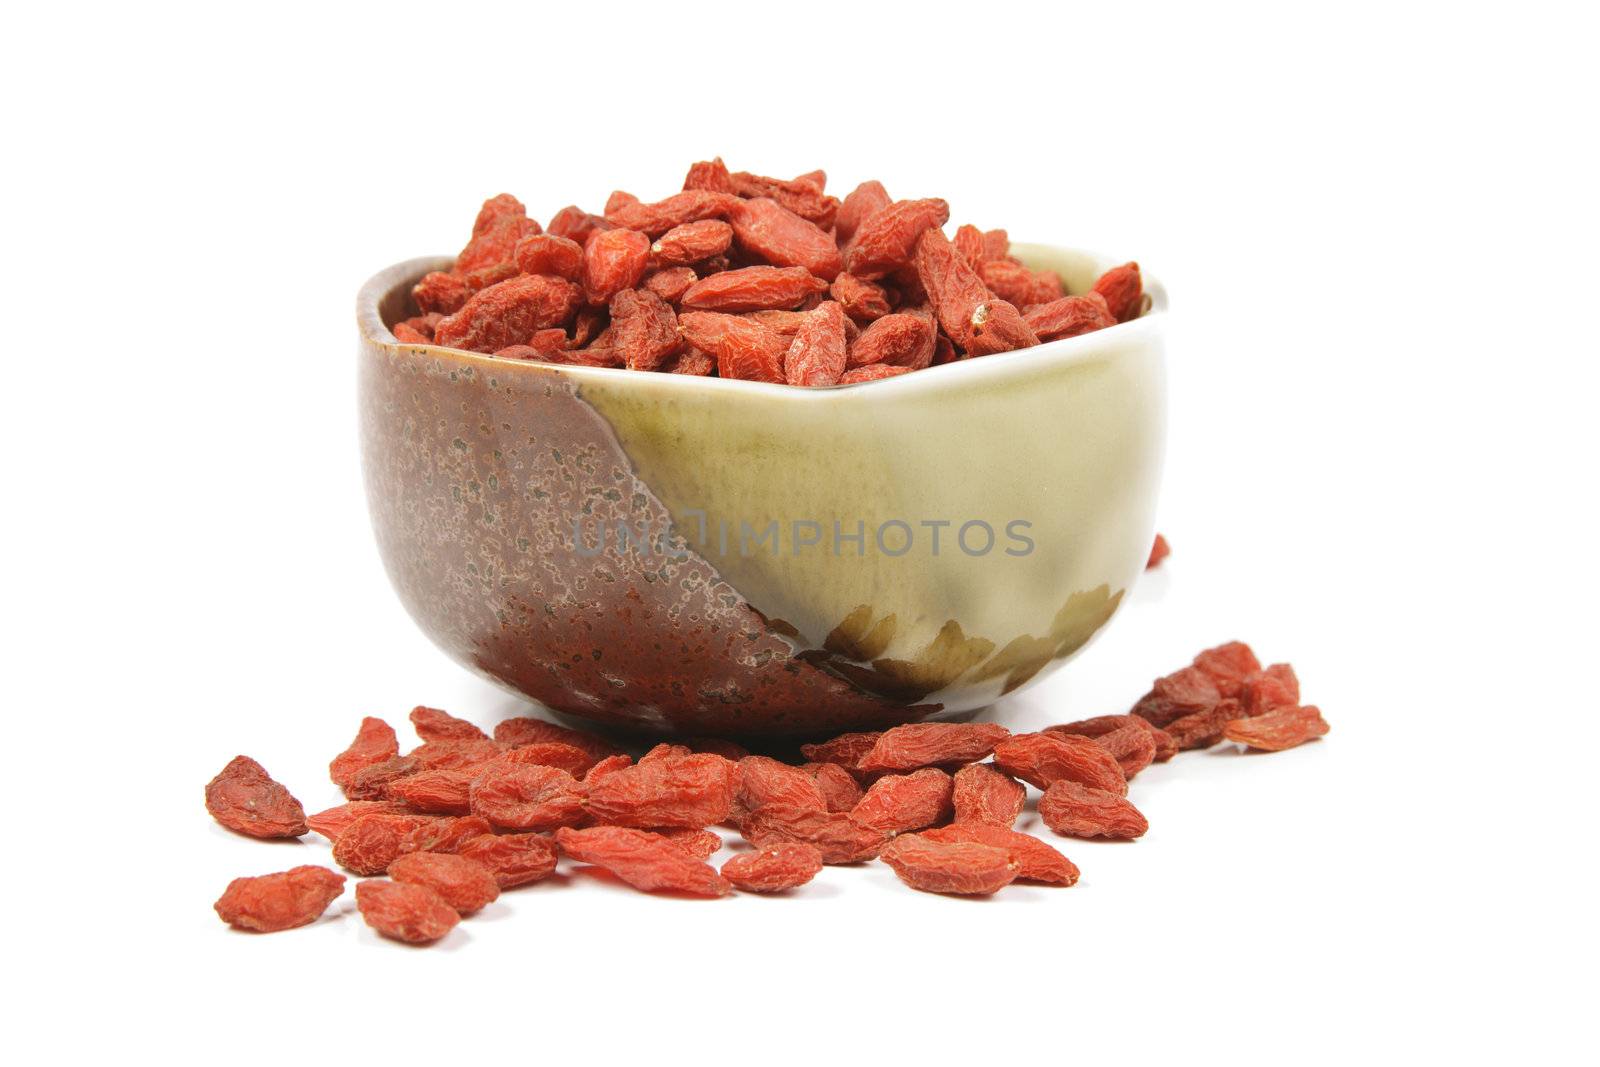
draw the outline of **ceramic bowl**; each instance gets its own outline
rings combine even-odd
[[[418,259],[381,271],[359,293],[359,400],[365,483],[379,550],[400,600],[427,635],[456,661],[552,709],[605,724],[669,733],[780,737],[865,729],[983,707],[1060,667],[1109,622],[1147,560],[1165,435],[1164,291],[1147,278],[1153,306],[1139,319],[1086,335],[865,384],[822,389],[506,360],[447,348],[398,344],[387,327],[412,313],[410,285],[449,259]],[[1071,249],[1018,244],[1013,251],[1030,266],[1057,269],[1071,292],[1083,292],[1111,261]]]

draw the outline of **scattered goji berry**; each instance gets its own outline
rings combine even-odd
[[[905,884],[919,891],[963,895],[988,895],[1011,883],[1019,874],[1019,866],[1007,849],[970,841],[940,841],[918,833],[898,836],[884,847],[881,857]]]
[[[859,768],[865,771],[902,771],[943,764],[962,764],[983,760],[994,751],[996,744],[1010,736],[1010,731],[995,723],[913,723],[892,728],[879,736],[871,749],[860,759]]]
[[[356,737],[349,747],[332,761],[329,766],[330,779],[342,789],[348,785],[357,772],[374,764],[381,763],[398,755],[398,741],[394,730],[384,720],[367,716],[362,721]]]
[[[606,202],[603,210],[608,215],[628,205],[639,203],[639,197],[621,190],[616,190],[611,193]]]
[[[1120,324],[1138,316],[1141,310],[1143,293],[1141,274],[1137,263],[1131,262],[1110,270],[1101,275],[1094,284],[1093,290],[1104,298],[1111,313]]]
[[[429,943],[444,937],[458,924],[460,917],[457,911],[433,890],[425,886],[378,879],[359,882],[355,889],[357,905],[365,921],[382,936],[410,943]]]
[[[1133,839],[1141,836],[1149,829],[1146,819],[1126,798],[1115,792],[1090,787],[1063,777],[1046,789],[1038,804],[1040,817],[1050,829],[1061,835],[1084,838],[1103,837],[1117,839]]]
[[[691,737],[683,740],[682,745],[694,753],[718,755],[735,763],[752,755],[748,749],[736,742],[724,738],[708,737]]]
[[[213,907],[223,921],[234,927],[259,932],[275,932],[305,925],[316,920],[343,891],[345,877],[321,866],[303,865],[279,873],[233,879]]]
[[[1026,791],[1021,783],[987,763],[972,763],[962,768],[954,775],[952,799],[954,822],[976,822],[1011,828],[1020,815],[1026,798]]]
[[[1297,676],[1292,666],[1288,664],[1274,664],[1246,679],[1243,685],[1242,698],[1245,717],[1259,716],[1278,707],[1298,705],[1300,697],[1300,688]]]
[[[684,828],[656,828],[653,832],[658,834],[681,847],[690,855],[701,860],[707,860],[724,846],[721,836],[709,829]]]
[[[624,754],[619,754],[606,757],[600,760],[587,771],[583,779],[585,784],[591,784],[610,774],[633,765],[632,758]]]
[[[1276,707],[1254,717],[1238,719],[1226,723],[1222,735],[1225,739],[1264,751],[1279,751],[1294,747],[1329,733],[1329,726],[1316,706],[1285,705]]]
[[[402,855],[414,852],[436,852],[451,853],[458,852],[464,843],[485,834],[492,834],[494,829],[488,821],[478,816],[468,815],[464,816],[433,818],[410,829],[401,837],[400,850]]]
[[[496,761],[509,750],[509,746],[481,736],[477,739],[427,741],[410,752],[403,758],[414,760],[420,769],[435,770],[479,770]]]
[[[752,174],[748,172],[735,172],[729,176],[734,192],[741,197],[773,199],[791,212],[825,230],[834,225],[840,202],[824,193],[826,177],[823,171],[814,171],[789,181]]]
[[[546,830],[579,824],[584,818],[584,787],[564,770],[534,765],[497,763],[485,769],[472,781],[470,789],[470,811],[500,828],[515,830]]]
[[[953,781],[949,774],[937,768],[926,768],[907,774],[886,774],[873,783],[850,814],[856,823],[884,833],[903,833],[941,824],[951,819]]]
[[[672,827],[703,828],[726,820],[732,810],[738,765],[714,754],[692,754],[648,760],[610,773],[588,785],[584,805],[589,815],[599,823],[643,828]]]
[[[379,812],[398,813],[404,810],[400,805],[388,800],[359,800],[347,802],[306,817],[307,827],[332,842],[354,821],[364,815]]]
[[[500,889],[490,868],[468,857],[440,852],[419,851],[400,856],[388,868],[388,876],[398,883],[420,885],[433,890],[462,916],[473,914],[498,898]]]
[[[1222,698],[1215,683],[1209,675],[1194,666],[1189,666],[1158,679],[1153,683],[1152,688],[1133,708],[1131,712],[1164,729],[1172,721],[1183,716],[1212,709]]]
[[[846,317],[839,303],[830,300],[822,303],[806,314],[806,320],[797,331],[784,358],[785,378],[789,385],[811,387],[837,384],[845,369],[847,353],[845,327]]]
[[[537,833],[485,834],[473,837],[460,845],[457,853],[484,866],[492,872],[499,887],[503,890],[539,881],[553,873],[557,865],[558,852],[553,838]]]
[[[388,786],[388,797],[419,813],[443,815],[466,815],[470,809],[470,788],[475,776],[473,772],[460,770],[423,770],[395,781]]]
[[[1076,865],[1056,849],[1040,839],[1007,827],[984,822],[968,821],[922,831],[919,836],[938,842],[969,842],[1001,849],[1007,852],[1017,869],[1016,878],[1020,880],[1071,887],[1079,880],[1080,872]]]
[[[863,794],[861,786],[843,766],[831,763],[807,763],[803,769],[813,777],[827,809],[832,812],[848,812],[859,802]]]
[[[827,809],[828,805],[818,781],[803,770],[768,757],[752,755],[739,761],[734,810],[735,822],[742,822],[745,816],[769,803],[779,803],[819,810]]]
[[[1220,741],[1227,723],[1244,715],[1243,708],[1239,701],[1226,697],[1210,708],[1182,716],[1168,723],[1164,729],[1181,750],[1208,748]]]
[[[878,855],[889,835],[857,823],[849,813],[829,811],[789,804],[769,803],[752,812],[741,825],[741,832],[751,844],[763,848],[786,842],[802,842],[818,846],[826,864],[846,864],[864,861]]]
[[[663,836],[644,830],[618,826],[598,826],[584,829],[561,828],[556,832],[556,842],[561,852],[579,862],[602,867],[633,887],[648,892],[673,892],[712,897],[726,896],[731,887],[712,867],[694,857],[682,846]]]
[[[1069,723],[1044,727],[1042,733],[1073,734],[1097,739],[1129,726],[1138,726],[1150,734],[1154,748],[1153,761],[1165,762],[1173,757],[1179,750],[1177,745],[1167,733],[1139,716],[1131,714],[1099,716]]]
[[[303,806],[256,761],[243,755],[234,757],[205,787],[205,802],[207,809],[219,824],[238,833],[259,838],[288,838],[303,836],[308,831]]]
[[[814,845],[802,842],[780,842],[770,846],[732,857],[721,868],[722,877],[741,891],[761,893],[783,892],[805,884],[812,880],[824,865],[822,851]]]
[[[514,764],[527,764],[558,768],[566,772],[579,779],[597,762],[593,755],[572,745],[562,742],[536,742],[514,748],[500,757],[496,762]]]
[[[432,344],[432,333],[425,333],[413,326],[407,321],[403,321],[394,325],[391,331],[397,341],[403,344]]]
[[[1146,726],[1131,724],[1092,739],[1111,754],[1117,762],[1125,777],[1129,781],[1153,762],[1156,755],[1156,741],[1151,729]]]
[[[1193,659],[1193,666],[1210,677],[1221,697],[1237,699],[1242,696],[1245,680],[1263,670],[1251,647],[1243,642],[1233,641],[1201,652]]]
[[[994,762],[997,768],[1040,789],[1046,789],[1056,781],[1065,779],[1118,794],[1126,794],[1126,779],[1116,759],[1093,739],[1077,735],[1041,733],[1012,735],[994,747]]]
[[[366,876],[382,874],[394,860],[402,854],[406,840],[411,831],[432,821],[430,816],[379,812],[362,815],[340,833],[334,844],[333,859],[342,867],[356,874]]]
[[[711,161],[694,163],[690,168],[683,184],[683,190],[702,190],[731,194],[736,191],[727,167],[719,157]]]
[[[423,769],[421,761],[414,756],[394,756],[380,763],[363,768],[355,773],[344,788],[344,795],[352,801],[376,801],[385,799],[391,782]]]
[[[520,717],[500,721],[493,730],[493,740],[509,746],[518,747],[529,744],[549,742],[565,744],[584,750],[599,760],[623,754],[621,749],[597,735],[530,717]]]
[[[985,285],[995,295],[1019,308],[1028,308],[1049,303],[1064,296],[1058,275],[1048,271],[1033,271],[1021,264],[1010,260],[989,260],[981,264],[977,272]]]

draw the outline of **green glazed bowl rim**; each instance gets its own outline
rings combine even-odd
[[[786,384],[675,374],[645,374],[624,368],[594,367],[495,358],[491,355],[443,346],[399,342],[382,321],[381,303],[397,286],[432,271],[450,269],[455,259],[449,256],[426,256],[403,261],[378,272],[361,287],[357,299],[357,318],[364,341],[389,348],[491,369],[499,374],[569,375],[577,384],[587,380],[649,382],[654,388],[717,389],[779,397],[795,403],[825,403],[856,395],[863,386],[875,387],[868,397],[885,398],[887,391],[957,388],[972,375],[1002,375],[1026,373],[1044,361],[1080,362],[1103,356],[1107,341],[1118,345],[1161,332],[1168,308],[1165,286],[1141,270],[1144,291],[1151,299],[1151,306],[1139,317],[1101,330],[975,359],[964,359],[870,382],[800,389]],[[1025,261],[1064,254],[1089,259],[1102,271],[1125,261],[1070,247],[1013,242],[1012,251]]]

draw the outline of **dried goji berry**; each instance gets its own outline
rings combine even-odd
[[[647,234],[651,238],[660,237],[677,227],[692,222],[726,216],[742,202],[736,196],[704,190],[686,190],[654,203],[634,203],[621,206],[615,211],[607,211],[606,220],[614,226]]]
[[[935,348],[935,329],[932,323],[920,315],[905,313],[896,313],[881,317],[867,326],[850,346],[847,355],[847,366],[852,369],[876,365],[920,369],[931,364]]]
[[[445,815],[464,815],[470,810],[469,795],[474,772],[459,770],[424,770],[391,783],[388,789],[388,797],[419,813]]]
[[[608,303],[613,295],[636,286],[644,274],[649,262],[650,240],[644,233],[631,229],[611,229],[592,233],[584,247],[583,294],[589,303],[599,305]]]
[[[570,205],[558,211],[546,228],[548,233],[569,239],[581,247],[585,245],[590,235],[598,231],[612,228],[611,224],[601,217],[590,214],[575,206]]]
[[[317,919],[343,891],[345,877],[321,866],[303,865],[279,873],[233,879],[213,907],[223,921],[237,928],[261,932],[275,932],[305,925]]]
[[[498,763],[537,765],[561,769],[577,778],[582,777],[597,761],[591,754],[572,745],[561,742],[537,742],[516,747],[499,758]]]
[[[558,852],[553,838],[537,833],[513,833],[500,835],[488,834],[474,837],[461,844],[457,853],[482,865],[492,872],[498,885],[502,890],[539,881],[553,873],[556,867]]]
[[[470,790],[470,808],[472,813],[486,819],[497,827],[515,830],[546,830],[579,824],[584,819],[583,788],[573,776],[559,769],[534,765],[498,763],[485,769],[473,780]]]
[[[1133,708],[1132,712],[1159,727],[1164,727],[1177,718],[1211,709],[1221,700],[1221,695],[1211,677],[1196,667],[1190,666],[1157,679],[1150,690]]]
[[[515,262],[521,273],[553,275],[575,282],[581,281],[583,265],[583,246],[573,240],[554,234],[538,234],[524,237],[515,249]]]
[[[874,381],[898,376],[911,372],[912,367],[888,365],[879,363],[847,370],[839,379],[839,384],[848,385]]]
[[[770,309],[792,309],[801,304],[807,297],[826,290],[828,285],[801,267],[752,266],[710,275],[691,286],[682,298],[683,306],[706,311],[740,312]]]
[[[375,879],[358,883],[355,890],[357,905],[367,923],[382,936],[410,943],[426,943],[436,941],[448,934],[459,922],[459,913],[435,892],[426,886]]]
[[[1146,570],[1152,569],[1161,564],[1170,553],[1170,546],[1164,536],[1158,532],[1155,536],[1146,565]]]
[[[976,822],[1011,828],[1020,815],[1026,798],[1026,791],[1021,783],[987,763],[972,763],[960,769],[953,777],[953,812],[955,823]]]
[[[786,209],[774,200],[759,198],[739,201],[727,214],[739,248],[773,265],[804,267],[809,273],[830,282],[842,268],[842,256],[832,237],[812,223]]]
[[[1246,679],[1242,688],[1242,699],[1245,717],[1259,716],[1277,707],[1298,705],[1300,697],[1300,688],[1297,676],[1290,664],[1274,664]]]
[[[945,332],[969,354],[984,355],[1038,344],[1038,339],[1014,306],[994,296],[939,229],[923,230],[916,244],[915,265],[929,300]]]
[[[1119,794],[1126,794],[1126,780],[1115,758],[1092,739],[1075,735],[1040,733],[1013,735],[994,746],[994,762],[997,768],[1038,788],[1045,789],[1058,780],[1066,779]]]
[[[1141,274],[1137,263],[1130,262],[1105,272],[1094,282],[1093,290],[1104,298],[1111,313],[1118,322],[1125,322],[1140,315],[1143,294]]]
[[[599,826],[585,829],[563,828],[557,831],[556,840],[561,851],[578,862],[592,864],[608,870],[633,887],[649,892],[662,891],[716,897],[725,895],[732,887],[713,868],[689,854],[682,846],[656,833],[619,826]]]
[[[412,296],[419,309],[425,313],[453,314],[461,309],[474,292],[465,279],[453,272],[435,271],[424,275],[412,289]]]
[[[431,816],[387,813],[364,814],[355,820],[338,836],[333,849],[333,858],[341,867],[360,875],[375,875],[383,873],[393,861],[403,853],[405,841],[411,831],[432,821]]]
[[[870,322],[889,314],[891,309],[887,293],[882,286],[847,273],[841,273],[832,283],[829,289],[830,295],[839,302],[847,314],[857,322]]]
[[[667,827],[704,827],[727,820],[731,811],[738,772],[735,764],[714,754],[691,754],[644,761],[605,776],[588,785],[585,806],[590,816],[600,823],[646,828]]]
[[[1065,836],[1088,838],[1102,837],[1118,839],[1133,839],[1141,836],[1149,829],[1146,819],[1126,798],[1114,792],[1089,787],[1064,777],[1052,784],[1044,793],[1039,802],[1039,815],[1050,829]]]
[[[531,360],[567,364],[583,362],[581,354],[569,351],[567,333],[559,327],[534,331],[526,344],[508,346],[493,353],[496,358]]]
[[[652,271],[643,278],[640,284],[640,288],[654,294],[670,304],[680,304],[684,294],[699,280],[696,272],[690,267],[669,267]]]
[[[1261,664],[1249,646],[1243,642],[1233,641],[1201,652],[1193,659],[1193,665],[1210,677],[1222,697],[1238,699],[1242,696],[1245,680],[1261,671]]]
[[[926,768],[907,774],[887,774],[873,783],[850,814],[856,822],[871,829],[887,833],[902,833],[940,824],[949,820],[952,813],[952,777],[944,771],[936,768]]]
[[[685,745],[665,742],[661,742],[652,747],[639,758],[639,763],[644,764],[666,759],[686,757],[693,754],[693,750]]]
[[[655,370],[678,350],[684,342],[677,329],[677,317],[671,306],[661,297],[647,290],[629,289],[617,293],[611,298],[610,307],[612,322],[613,348],[629,370]]]
[[[1066,296],[1030,307],[1024,315],[1024,320],[1042,342],[1071,337],[1105,328],[1117,324],[1103,299],[1097,292],[1084,295]]]
[[[715,357],[720,377],[777,383],[784,382],[783,361],[790,344],[790,339],[756,321],[726,314],[707,312],[686,312],[678,318],[680,330],[691,345]]]
[[[1019,263],[1008,260],[990,260],[982,263],[978,270],[979,276],[992,293],[1019,308],[1027,308],[1052,302],[1064,296],[1059,276],[1049,271],[1033,271]]]
[[[345,796],[353,801],[372,801],[386,799],[390,783],[423,769],[422,763],[414,756],[396,756],[377,764],[366,767],[356,772],[344,788]]]
[[[1330,728],[1316,706],[1285,705],[1274,708],[1254,717],[1233,720],[1225,724],[1223,735],[1226,739],[1263,751],[1279,751],[1299,745],[1327,734]]]
[[[1207,709],[1182,716],[1169,722],[1164,728],[1180,749],[1187,750],[1211,747],[1222,739],[1223,729],[1229,721],[1243,717],[1243,707],[1239,701],[1227,698]]]
[[[724,738],[708,737],[691,737],[683,740],[682,744],[692,752],[702,754],[715,754],[736,763],[750,756],[750,751],[738,743]]]
[[[651,832],[658,834],[681,847],[690,855],[701,860],[707,860],[721,849],[723,845],[722,837],[710,829],[684,828],[657,828]]]
[[[458,851],[465,842],[486,834],[492,834],[494,828],[488,821],[478,816],[468,816],[434,818],[412,828],[401,837],[400,850],[402,855],[417,852],[434,852],[453,853]]]
[[[1078,881],[1080,873],[1075,864],[1056,849],[1035,837],[1006,827],[984,822],[958,822],[947,826],[923,831],[919,836],[939,842],[969,842],[1006,850],[1017,869],[1016,879],[1047,884],[1070,886]]]
[[[383,720],[372,717],[364,717],[356,737],[349,747],[332,761],[329,766],[330,779],[341,788],[347,786],[356,773],[366,767],[383,762],[398,755],[398,741],[394,730]]]
[[[877,211],[861,222],[845,250],[844,265],[851,274],[868,279],[879,278],[911,263],[919,238],[926,232],[943,226],[949,219],[949,206],[943,199],[929,199],[897,201]]]
[[[333,842],[354,821],[364,815],[380,812],[397,813],[404,811],[401,806],[389,800],[356,800],[330,808],[306,817],[308,828]]]
[[[823,171],[815,171],[789,181],[752,174],[748,172],[735,172],[729,176],[735,193],[745,198],[770,198],[798,216],[825,230],[834,224],[840,204],[838,200],[824,193],[825,175]]]
[[[397,341],[404,344],[432,344],[431,332],[426,334],[411,325],[406,320],[392,326],[391,331]]]
[[[884,186],[875,179],[860,183],[842,202],[835,217],[835,235],[841,245],[847,243],[854,235],[864,220],[891,204],[891,199]]]
[[[1177,744],[1165,731],[1134,714],[1100,716],[1074,722],[1046,727],[1041,732],[1047,733],[1072,734],[1094,738],[1101,737],[1128,726],[1138,726],[1150,734],[1154,748],[1154,762],[1165,762],[1179,751]]]
[[[819,810],[827,809],[828,805],[817,780],[803,770],[764,756],[749,756],[738,762],[738,780],[734,810],[736,823],[741,821],[749,813],[769,803],[779,803]]]
[[[490,868],[468,857],[438,852],[414,852],[395,859],[388,869],[389,877],[398,883],[420,885],[433,890],[463,917],[475,913],[498,898],[499,886]]]
[[[1116,760],[1126,779],[1130,780],[1155,760],[1157,745],[1152,729],[1145,725],[1129,725],[1095,737],[1094,741],[1106,750]]]
[[[406,757],[415,761],[420,769],[437,770],[479,770],[494,762],[508,750],[508,746],[481,736],[476,739],[450,740],[430,740],[412,750]]]
[[[724,193],[734,193],[734,185],[726,165],[719,157],[711,161],[694,163],[690,168],[683,184],[683,190],[703,190]]]
[[[971,224],[963,224],[957,228],[952,243],[960,257],[976,272],[980,270],[987,257],[983,232]]]
[[[514,747],[537,743],[550,742],[565,744],[584,750],[599,760],[623,754],[622,750],[599,736],[531,717],[519,717],[500,721],[493,730],[493,740]]]
[[[863,794],[861,787],[847,769],[837,764],[827,763],[808,763],[803,769],[813,777],[828,810],[834,812],[848,812],[858,803]]]
[[[689,265],[725,252],[732,244],[733,230],[726,222],[719,219],[707,219],[676,226],[660,236],[651,246],[651,251],[660,263],[671,265]]]
[[[1019,866],[1006,849],[969,841],[939,841],[920,834],[908,834],[896,838],[883,848],[881,857],[905,884],[920,891],[964,895],[988,895],[1011,883],[1018,876]]]
[[[730,858],[721,869],[722,876],[740,891],[763,893],[782,892],[810,882],[823,867],[822,851],[813,845],[802,842],[782,842]]]
[[[608,775],[624,769],[633,765],[633,759],[623,753],[606,757],[600,760],[586,772],[583,780],[585,784],[591,784]]]
[[[604,206],[604,213],[608,215],[628,205],[640,203],[639,197],[621,190],[616,190],[611,193]]]
[[[821,850],[825,864],[850,864],[877,856],[889,835],[859,824],[848,813],[832,812],[788,804],[769,803],[752,812],[741,825],[741,832],[753,845],[764,848],[785,842],[802,842],[814,845]]]
[[[879,736],[872,748],[860,760],[859,768],[866,771],[902,771],[943,764],[963,764],[984,759],[994,751],[996,744],[1010,736],[1010,731],[995,723],[913,723],[892,728]]]
[[[303,806],[256,761],[243,755],[234,757],[205,787],[205,802],[207,809],[219,824],[236,832],[258,838],[288,838],[303,836],[308,831]]]
[[[563,325],[576,309],[581,295],[574,284],[550,275],[520,275],[477,292],[455,313],[440,321],[435,332],[436,344],[489,353],[514,345],[527,343],[535,331]]]
[[[475,222],[472,238],[457,257],[454,268],[459,275],[512,262],[516,245],[523,237],[540,231],[539,223],[526,217],[525,210],[520,201],[508,194],[501,194],[484,203]]]
[[[814,387],[837,384],[845,369],[847,353],[846,338],[846,316],[838,302],[826,301],[807,313],[806,320],[797,331],[784,358],[785,379],[791,386]]]

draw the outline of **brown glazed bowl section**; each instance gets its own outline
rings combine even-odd
[[[823,389],[504,360],[447,348],[398,344],[388,326],[413,313],[409,286],[446,259],[415,259],[375,275],[358,296],[360,434],[369,507],[382,560],[402,603],[430,639],[464,666],[558,712],[650,733],[791,738],[888,725],[983,707],[1060,666],[1106,625],[1141,571],[1152,537],[1164,435],[1163,290],[1147,280],[1153,307],[1139,319],[1088,335],[864,384]],[[1014,251],[1032,266],[1057,269],[1072,292],[1084,291],[1108,260],[1066,248],[1020,245]]]

